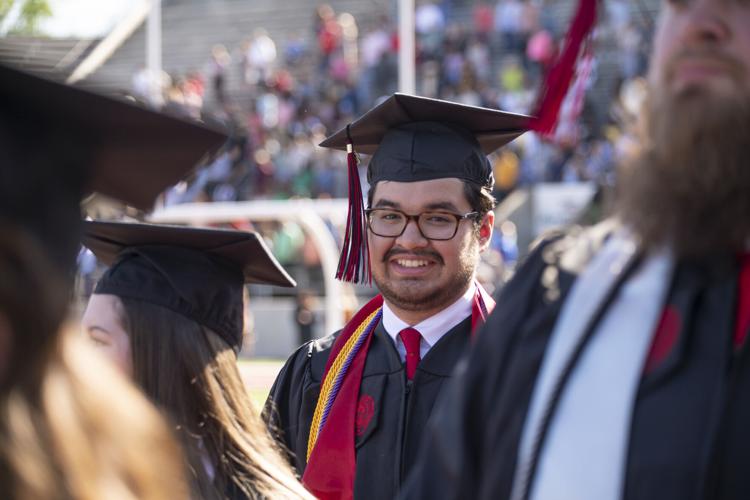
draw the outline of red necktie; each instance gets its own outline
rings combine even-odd
[[[417,366],[421,359],[420,352],[420,348],[421,334],[416,329],[410,328],[404,328],[399,334],[404,344],[406,351],[406,374],[408,380],[412,380],[416,371]]]

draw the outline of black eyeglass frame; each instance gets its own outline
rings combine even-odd
[[[397,238],[401,236],[407,228],[410,221],[414,221],[421,236],[427,240],[436,241],[447,241],[453,239],[457,233],[460,224],[462,220],[471,219],[478,221],[481,214],[476,211],[469,212],[465,214],[460,214],[448,211],[434,210],[422,212],[414,215],[406,213],[397,209],[384,207],[368,208],[365,211],[367,226],[370,231],[377,236],[387,238]],[[425,235],[419,223],[419,219],[422,215],[432,213],[455,217],[456,221],[452,235],[446,238],[430,238]],[[371,214],[377,211],[387,211],[400,213],[407,219],[399,233],[395,235],[383,235],[376,232],[372,229],[371,222]]]

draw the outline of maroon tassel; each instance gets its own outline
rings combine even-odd
[[[359,158],[353,150],[353,145],[350,137],[348,137],[347,152],[347,157],[349,188],[349,203],[346,228],[342,249],[335,278],[346,282],[371,284],[371,271],[369,257],[369,250],[366,232],[366,219],[363,196],[358,170]],[[349,129],[347,125],[347,136],[349,136]]]
[[[577,11],[565,39],[564,45],[557,59],[552,65],[548,71],[542,86],[535,112],[528,125],[529,129],[546,135],[552,133],[556,127],[560,109],[563,101],[567,93],[575,71],[577,61],[581,52],[581,46],[593,27],[596,20],[597,0],[580,0]]]

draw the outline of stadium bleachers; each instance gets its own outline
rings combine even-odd
[[[280,50],[288,36],[299,36],[314,45],[312,26],[317,3],[306,0],[252,0],[214,0],[197,2],[188,0],[162,2],[162,46],[163,68],[168,73],[183,74],[191,70],[203,70],[208,63],[211,49],[215,44],[222,44],[231,52],[239,47],[243,39],[250,36],[258,28],[264,28]],[[145,61],[145,45],[146,27],[145,22],[90,78],[101,89],[115,92],[130,85],[131,77]],[[340,0],[327,2],[338,12],[350,12],[359,21],[373,18],[379,13],[388,11],[388,2],[367,0]],[[230,95],[237,90],[240,80],[239,72],[230,70],[226,87]]]

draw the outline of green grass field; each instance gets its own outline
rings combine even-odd
[[[263,407],[271,387],[276,377],[284,362],[283,360],[261,359],[241,359],[238,363],[243,380],[256,410],[260,411]]]

